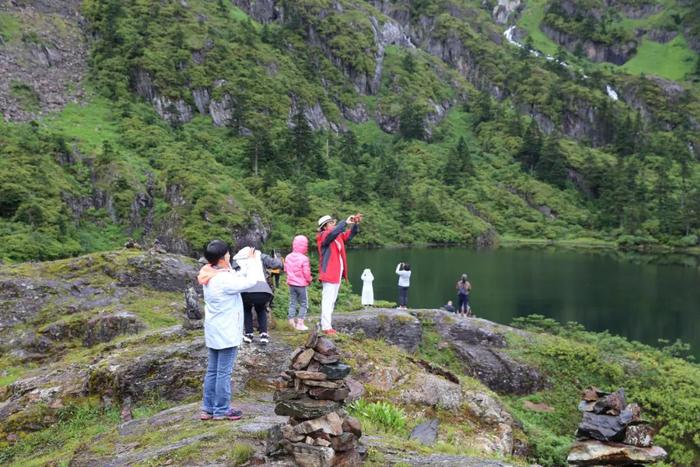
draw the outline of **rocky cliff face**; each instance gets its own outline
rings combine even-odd
[[[625,63],[635,55],[638,43],[634,40],[625,43],[609,45],[588,40],[582,40],[568,33],[553,28],[547,25],[542,25],[541,29],[548,37],[571,52],[575,52],[579,47],[588,59],[595,62],[608,62],[620,65]]]
[[[6,121],[26,121],[61,109],[68,103],[80,103],[84,97],[83,82],[87,72],[88,47],[81,30],[80,1],[71,0],[62,2],[3,2],[0,6],[0,14],[6,15],[7,21],[17,25],[17,30],[4,38],[0,35],[0,109]]]
[[[517,16],[522,8],[522,4],[520,0],[499,0],[492,12],[492,16],[495,22],[502,25],[508,24],[511,21]]]

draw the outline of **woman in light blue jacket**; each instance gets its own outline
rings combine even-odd
[[[204,255],[208,262],[199,272],[198,280],[203,286],[205,305],[205,319],[204,323],[205,341],[208,351],[208,366],[204,381],[203,404],[200,416],[201,420],[239,420],[242,416],[242,412],[231,407],[231,376],[238,349],[241,344],[243,336],[243,305],[240,292],[254,285],[256,281],[247,277],[247,270],[239,267],[231,268],[229,246],[221,240],[214,240],[208,244]]]

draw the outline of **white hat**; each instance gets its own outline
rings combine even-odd
[[[333,218],[329,215],[325,215],[318,219],[318,230],[320,231],[325,224],[333,220]]]

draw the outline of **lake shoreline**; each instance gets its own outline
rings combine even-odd
[[[661,244],[655,245],[648,244],[634,248],[624,247],[613,241],[590,238],[568,239],[560,239],[556,240],[543,238],[501,237],[493,246],[479,247],[473,244],[420,242],[412,243],[392,243],[381,245],[359,245],[347,244],[348,249],[354,250],[361,249],[394,249],[417,248],[473,248],[479,250],[494,250],[499,248],[538,247],[558,247],[579,250],[610,250],[643,254],[659,254],[663,253],[684,254],[695,256],[700,256],[700,246],[686,247],[679,247]]]

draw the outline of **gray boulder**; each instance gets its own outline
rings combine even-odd
[[[579,437],[588,438],[604,441],[623,441],[625,434],[626,424],[622,421],[620,416],[597,414],[590,412],[583,412],[583,418],[575,434]]]
[[[199,268],[195,260],[180,255],[153,253],[146,253],[128,259],[126,270],[112,271],[105,271],[113,275],[118,281],[118,285],[124,287],[136,287],[141,286],[160,291],[175,291],[180,292],[193,285]]]
[[[461,359],[466,368],[466,373],[479,380],[491,389],[499,393],[520,395],[533,393],[545,389],[546,381],[544,377],[537,369],[516,361],[505,353],[491,348],[474,345],[468,345],[461,342],[452,342],[452,348]]]
[[[87,323],[85,331],[84,345],[89,347],[99,343],[110,341],[119,335],[130,334],[135,334],[145,329],[145,324],[135,315],[127,311],[122,311],[114,313],[103,313],[89,320]]]
[[[599,441],[589,440],[588,441],[576,442],[573,446],[567,458],[567,462],[571,465],[604,465],[608,466],[619,465],[635,465],[649,463],[655,463],[663,460],[667,455],[666,451],[658,446],[650,447],[638,447],[615,443],[604,443]]]
[[[411,353],[416,351],[422,339],[422,329],[420,321],[410,314],[403,311],[379,308],[371,311],[360,311],[349,313],[336,313],[333,317],[333,327],[341,332],[355,333],[361,331],[369,338],[381,338],[391,344],[396,345]]]
[[[88,372],[88,391],[93,394],[112,393],[117,399],[122,400],[129,395],[135,402],[152,393],[169,400],[179,401],[200,394],[207,361],[207,350],[200,334],[193,339],[187,341],[148,346],[137,351],[133,345],[114,351],[105,358],[90,366]],[[232,377],[234,394],[239,392],[249,385],[260,387],[270,386],[288,362],[286,358],[291,349],[285,344],[273,341],[264,349],[257,346],[243,346],[239,350],[234,371]]]
[[[452,349],[460,358],[465,369],[465,373],[477,379],[496,392],[508,394],[528,394],[544,389],[546,385],[546,379],[537,369],[517,361],[508,355],[504,350],[507,346],[505,335],[506,326],[500,326],[483,319],[458,319],[452,314],[441,311],[424,312],[424,320],[432,316],[442,338],[449,342]]]
[[[415,440],[425,445],[433,445],[437,439],[439,424],[439,420],[435,419],[432,419],[428,421],[420,424],[414,428],[409,436],[409,440]]]
[[[415,404],[451,410],[456,410],[462,405],[462,397],[460,385],[456,384],[438,376],[427,373],[418,373],[410,384],[401,392],[400,398],[402,402],[406,404]]]
[[[194,286],[186,287],[185,294],[185,311],[187,318],[194,320],[201,320],[203,317],[199,302],[199,296]]]

